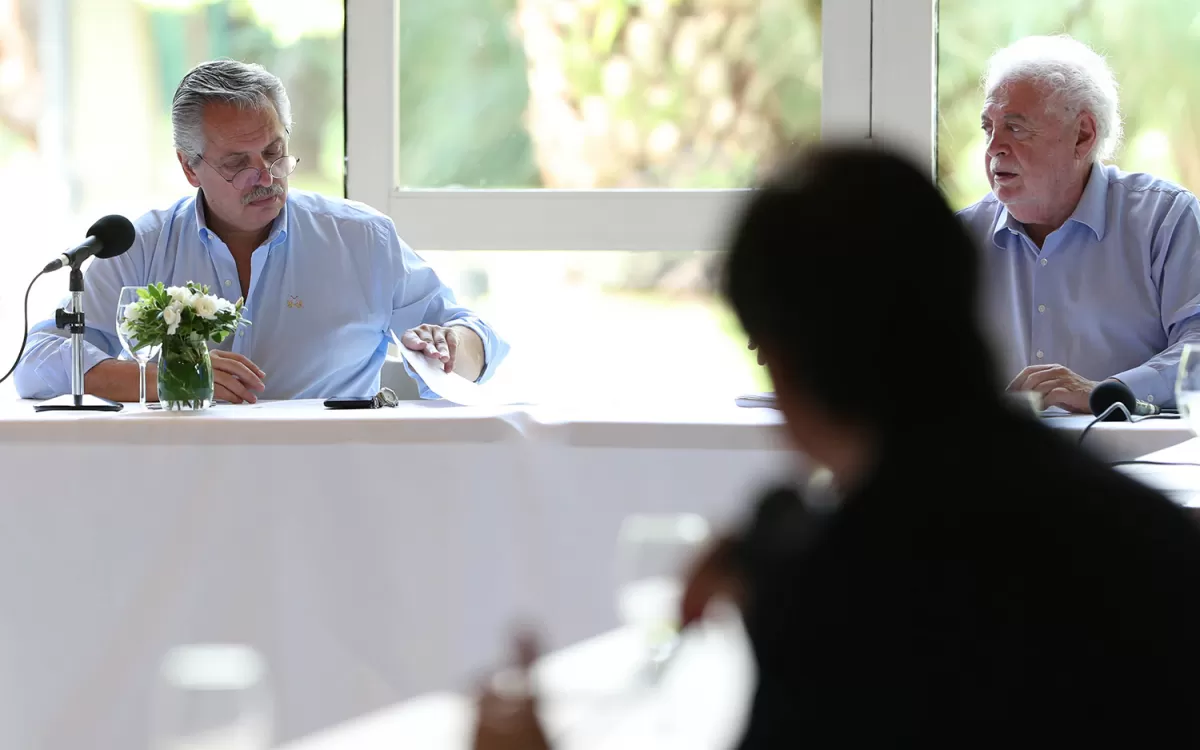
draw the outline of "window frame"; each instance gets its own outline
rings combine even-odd
[[[398,184],[399,100],[399,0],[346,0],[346,181],[348,197],[390,215],[407,243],[422,250],[549,250],[688,251],[721,249],[725,228],[750,190],[599,190],[401,189]],[[935,0],[826,0],[822,15],[822,138],[854,139],[887,138],[934,168]]]

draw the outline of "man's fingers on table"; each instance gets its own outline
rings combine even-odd
[[[227,372],[223,371],[217,371],[214,367],[214,396],[219,399],[224,398],[232,403],[239,403],[246,402],[253,403],[257,402],[257,397],[247,386],[243,381]],[[223,392],[228,395],[223,397],[217,392]]]
[[[265,390],[265,384],[258,374],[240,360],[227,357],[212,358],[215,379],[218,372],[226,374],[241,381],[249,389],[260,391]]]
[[[1026,390],[1031,387],[1029,382],[1031,378],[1040,373],[1043,373],[1062,366],[1055,364],[1040,364],[1025,367],[1010,383],[1007,389],[1009,391]]]
[[[221,401],[226,401],[232,404],[240,404],[245,403],[245,399],[234,393],[220,383],[217,383],[214,376],[214,400]]]
[[[256,374],[261,379],[265,379],[265,372],[246,356],[237,353],[221,351],[220,350],[211,352],[212,359],[229,359],[237,361],[241,363]]]
[[[1058,382],[1068,378],[1071,374],[1068,369],[1059,365],[1044,365],[1039,369],[1028,374],[1023,387],[1024,390],[1038,390],[1045,384],[1053,382]]]

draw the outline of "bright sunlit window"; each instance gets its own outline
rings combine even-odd
[[[398,184],[402,189],[575,190],[630,189],[718,189],[747,187],[785,152],[819,138],[821,119],[821,3],[777,0],[747,3],[680,3],[669,0],[566,2],[559,0],[399,0],[399,109]],[[715,296],[718,255],[684,248],[677,252],[423,252],[459,291],[460,297],[489,317],[514,348],[498,378],[550,397],[575,393],[652,391],[711,397],[767,388],[767,380],[749,352],[734,318]],[[405,219],[397,216],[398,230],[404,235]]]

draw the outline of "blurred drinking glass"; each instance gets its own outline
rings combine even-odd
[[[680,624],[679,619],[685,576],[688,567],[706,545],[710,537],[710,527],[698,514],[636,514],[625,518],[619,533],[617,549],[617,608],[622,624],[639,630],[647,648],[646,658],[652,674],[657,674],[678,646]]]
[[[1186,344],[1182,353],[1176,385],[1176,405],[1182,417],[1188,420],[1194,432],[1200,435],[1200,346],[1193,344]]]
[[[272,705],[265,660],[252,648],[235,644],[184,645],[171,650],[162,661],[152,717],[152,750],[269,750],[272,737]]]

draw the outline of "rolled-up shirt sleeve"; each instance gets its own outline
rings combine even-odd
[[[83,298],[83,309],[86,327],[83,356],[85,373],[102,361],[116,357],[123,351],[115,327],[116,306],[122,286],[143,285],[142,272],[138,269],[143,260],[140,242],[136,241],[127,253],[112,259],[100,260],[93,259],[85,273],[85,292]],[[26,349],[14,373],[14,386],[20,398],[41,399],[71,393],[72,345],[66,332],[56,328],[54,318],[41,321],[31,328]],[[64,299],[60,307],[69,308],[69,299]],[[65,283],[67,273],[59,274]]]
[[[1154,256],[1157,261],[1153,267],[1154,281],[1159,291],[1161,317],[1167,340],[1167,348],[1143,364],[1112,376],[1131,389],[1137,399],[1162,406],[1172,406],[1175,401],[1175,388],[1180,360],[1185,346],[1190,343],[1200,345],[1200,204],[1190,192],[1181,192],[1176,198],[1154,241],[1161,244]]]
[[[411,328],[424,324],[465,327],[477,334],[483,343],[484,365],[477,382],[486,382],[494,373],[496,368],[508,354],[509,346],[490,326],[472,311],[458,303],[453,292],[439,277],[433,268],[401,240],[390,220],[381,220],[375,224],[381,245],[385,252],[385,265],[389,270],[387,277],[395,281],[391,291],[391,312],[390,329],[398,337]],[[405,371],[418,382],[421,398],[434,398],[438,397],[405,362]]]

